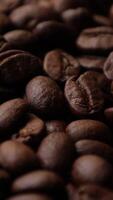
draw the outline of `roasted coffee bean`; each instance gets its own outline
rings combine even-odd
[[[109,53],[113,48],[113,37],[112,39],[113,32],[113,28],[109,27],[107,27],[101,26],[103,27],[89,28],[82,31],[82,32],[79,36],[77,40],[76,44],[79,50],[80,50],[86,53],[99,53],[97,54]]]
[[[54,116],[60,114],[62,114],[64,110],[64,97],[62,92],[59,87],[54,81],[49,78],[45,76],[38,76],[34,78],[28,83],[28,84],[26,88],[26,95],[28,102],[33,109],[40,115],[44,117],[48,116],[49,117]]]
[[[9,12],[21,4],[22,0],[0,0],[0,12],[7,12],[8,13]]]
[[[84,115],[88,115],[93,114],[98,112],[103,108],[104,104],[104,99],[103,94],[100,88],[100,86],[98,82],[98,76],[95,76],[99,73],[93,74],[93,72],[87,72],[83,74],[78,78],[77,80],[75,76],[74,76],[68,80],[67,81],[65,87],[65,95],[68,102],[69,106],[73,113],[73,114]]]
[[[15,48],[24,49],[25,49],[29,48],[32,44],[33,46],[34,40],[31,32],[24,30],[13,30],[11,31],[10,31],[5,34],[4,33],[4,37],[6,40],[7,41]]]
[[[78,155],[79,156],[83,155],[92,154],[100,156],[107,160],[113,164],[113,148],[108,145],[98,141],[90,140],[81,140],[75,143],[75,149]]]
[[[16,9],[11,13],[10,17],[11,21],[16,27],[21,28],[32,29],[39,23],[45,21],[51,20],[55,20],[59,19],[59,15],[55,12],[53,8],[50,7],[52,6],[39,6],[35,4],[27,4],[29,5],[24,5]]]
[[[0,76],[1,82],[2,82],[8,85],[19,84],[26,81],[30,78],[36,74],[39,74],[41,71],[41,66],[40,61],[38,58],[31,54],[27,52],[15,50],[9,50],[11,51],[6,51],[1,54],[0,55]]]
[[[60,197],[61,192],[64,192],[64,184],[62,178],[59,177],[59,176],[52,172],[43,170],[38,170],[40,171],[34,171],[17,178],[12,184],[11,191],[14,193],[25,193],[34,192],[45,193],[54,196],[56,195]]]
[[[70,77],[74,75],[77,79],[80,74],[80,69],[81,69],[79,64],[77,60],[72,56],[67,53],[66,53],[61,50],[54,50],[50,52],[45,56],[44,63],[44,69],[47,74],[53,79],[60,82],[64,82],[70,78]]]
[[[88,70],[102,71],[104,67],[104,64],[106,60],[106,57],[94,56],[88,55],[84,55],[82,56],[77,58],[81,66],[82,67]]]
[[[7,199],[8,200],[54,200],[52,199],[46,195],[38,194],[28,193],[30,194],[24,194],[13,196]]]
[[[58,47],[59,48],[67,48],[69,51],[69,47],[70,49],[72,45],[73,46],[75,36],[71,29],[66,25],[63,23],[56,21],[50,20],[52,21],[45,21],[38,24],[35,28],[33,32],[35,39],[36,37],[37,43],[37,47],[38,45],[41,49],[43,47],[45,51],[45,48],[47,49],[46,51],[51,50],[52,48],[52,50]]]
[[[46,130],[48,134],[56,132],[65,132],[66,125],[64,121],[58,120],[50,120],[52,121],[47,121],[46,124]]]
[[[17,134],[12,136],[12,139],[19,141],[17,142],[22,142],[33,147],[34,149],[35,145],[37,148],[37,146],[44,137],[46,135],[45,132],[45,125],[43,121],[39,118],[33,114],[28,114],[27,118],[27,122],[25,124],[19,131]]]
[[[110,190],[104,187],[98,185],[94,185],[90,184],[91,185],[85,185],[80,187],[78,191],[78,193],[76,197],[76,200],[109,200],[107,199],[112,200],[113,198],[113,192]]]
[[[94,22],[95,26],[110,26],[111,24],[111,23],[108,17],[107,17],[100,15],[94,14],[92,18],[93,22]]]
[[[88,5],[88,1],[78,0],[75,1],[71,0],[56,0],[58,1],[54,0],[53,0],[53,4],[56,10],[60,12],[67,10],[71,8],[74,8],[83,6],[83,7]]]
[[[111,53],[110,54],[107,59],[104,65],[104,69],[103,67],[104,73],[109,80],[113,80],[113,52]]]
[[[1,166],[12,174],[18,176],[21,172],[21,174],[33,169],[39,167],[39,163],[37,158],[35,154],[30,148],[23,144],[19,143],[15,141],[7,140],[9,141],[3,142],[0,146],[0,166]]]
[[[59,132],[54,132],[53,134],[49,134],[42,142],[38,149],[37,153],[37,157],[39,158],[41,165],[44,169],[48,169],[54,171],[59,172],[64,174],[69,168],[72,162],[75,151],[74,153],[74,147],[72,142],[68,135],[65,134],[67,133]]]
[[[13,134],[12,130],[15,129],[19,122],[22,118],[22,116],[27,112],[28,106],[24,99],[16,98],[18,99],[13,99],[3,103],[3,104],[0,105],[0,132],[1,138],[10,133],[11,134]]]
[[[91,184],[107,185],[111,185],[113,180],[113,168],[111,164],[105,160],[98,156],[92,155],[84,155],[86,156],[82,156],[76,160],[75,161],[72,168],[72,178],[75,183],[79,185],[84,184],[90,183]]]
[[[69,26],[74,30],[75,30],[75,32],[76,34],[80,32],[82,29],[87,27],[90,26],[92,19],[91,21],[91,16],[89,12],[86,8],[82,7],[79,7],[75,9],[70,9],[63,12],[62,14],[62,18],[64,22],[65,23]]]
[[[71,137],[74,142],[75,142],[86,139],[102,141],[109,144],[112,143],[112,133],[110,131],[109,127],[108,127],[103,123],[102,122],[88,119],[83,119],[85,120],[80,120],[74,121],[69,124],[66,129],[67,134]]]

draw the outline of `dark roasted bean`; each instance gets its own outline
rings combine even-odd
[[[49,78],[45,76],[37,76],[29,82],[26,88],[26,95],[28,102],[35,111],[39,114],[43,116],[49,116],[50,114],[50,117],[58,114],[63,112],[64,110],[64,97],[62,92],[59,87],[54,81]]]
[[[56,132],[52,134],[50,134],[44,139],[39,147],[38,151],[37,152],[37,156],[40,161],[43,168],[62,173],[65,173],[70,166],[70,165],[72,162],[74,154],[74,147],[72,142],[68,136],[67,137],[66,133],[60,132]]]
[[[112,135],[110,131],[109,127],[108,127],[103,123],[102,122],[88,119],[83,119],[85,120],[80,120],[74,121],[69,124],[66,129],[67,134],[71,137],[74,142],[75,142],[86,139],[96,140],[101,141],[107,143],[112,143]]]
[[[44,63],[44,69],[47,74],[53,79],[57,81],[64,82],[72,76],[74,75],[77,79],[80,73],[80,66],[77,60],[72,56],[66,53],[61,50],[55,50],[50,52],[45,56]]]
[[[104,97],[99,83],[98,83],[100,79],[98,79],[98,73],[95,72],[93,75],[93,72],[86,72],[77,79],[76,78],[75,76],[74,76],[68,80],[67,81],[65,87],[65,95],[71,110],[74,114],[83,115],[88,115],[93,114],[100,111],[103,108],[104,104]]]
[[[76,160],[75,161],[72,168],[72,178],[75,183],[79,185],[80,184],[88,184],[88,183],[92,184],[107,185],[112,184],[113,178],[113,169],[111,164],[105,160],[98,156],[92,155],[84,155],[86,156],[82,156]]]

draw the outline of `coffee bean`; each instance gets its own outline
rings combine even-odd
[[[32,29],[39,23],[45,21],[51,20],[55,20],[59,19],[59,15],[50,7],[52,6],[39,6],[36,4],[27,4],[29,5],[24,5],[20,7],[19,7],[12,12],[10,16],[11,21],[16,27],[21,28]]]
[[[104,187],[98,185],[86,184],[88,185],[81,186],[78,191],[78,195],[76,199],[79,200],[79,199],[84,200],[90,200],[88,199],[93,200],[104,200],[102,199],[107,200],[112,200],[113,196],[113,195],[112,191]]]
[[[64,184],[62,178],[61,178],[57,175],[55,173],[43,170],[38,170],[40,171],[34,171],[17,178],[13,183],[11,188],[13,193],[23,193],[36,192],[48,194],[54,196],[56,195],[60,197],[61,192],[65,191],[64,190]]]
[[[51,198],[45,195],[39,194],[34,194],[31,193],[27,194],[23,194],[14,196],[7,199],[8,200],[53,200]]]
[[[26,96],[29,103],[34,110],[39,114],[45,117],[47,116],[50,117],[58,114],[60,113],[61,115],[63,111],[65,106],[64,105],[64,97],[62,92],[59,87],[54,81],[49,78],[45,76],[37,76],[29,82],[26,88]]]
[[[113,29],[111,27],[107,27],[101,26],[103,27],[90,28],[83,30],[81,34],[79,36],[77,40],[76,44],[78,48],[79,49],[84,52],[86,53],[86,52],[90,54],[91,53],[97,53],[101,55],[101,54],[105,53],[109,53],[113,48],[113,39],[112,37],[113,33]]]
[[[22,142],[33,147],[33,148],[37,147],[37,146],[43,138],[45,135],[45,125],[43,121],[39,118],[36,116],[32,114],[28,114],[27,118],[27,122],[25,124],[19,131],[16,135],[12,136],[12,139]]]
[[[104,64],[106,60],[106,58],[105,57],[97,56],[85,55],[77,58],[81,66],[82,67],[88,70],[102,71],[103,70]]]
[[[75,32],[76,34],[80,32],[82,29],[87,27],[90,26],[91,22],[91,16],[89,12],[86,8],[82,7],[79,7],[75,9],[70,9],[63,12],[62,14],[62,18],[64,22],[65,23],[69,26],[74,30],[75,30]]]
[[[37,156],[39,159],[41,163],[41,165],[44,169],[48,169],[50,170],[59,172],[64,174],[68,169],[70,166],[72,162],[74,154],[74,147],[72,142],[66,133],[60,132],[55,132],[57,133],[50,134],[44,139],[39,147],[38,151],[37,152]]]
[[[104,100],[102,92],[99,85],[97,81],[98,81],[96,77],[93,73],[94,72],[86,72],[77,79],[74,76],[68,80],[67,81],[65,87],[65,95],[68,102],[69,106],[73,113],[73,114],[84,115],[88,115],[93,114],[100,111],[103,108],[104,104]]]
[[[11,31],[10,31],[5,34],[4,33],[4,37],[13,47],[21,49],[25,49],[30,48],[28,47],[34,43],[34,40],[31,32],[24,30],[13,30]]]
[[[92,154],[100,156],[107,160],[112,164],[113,162],[113,148],[108,145],[98,141],[90,140],[81,140],[75,143],[75,148],[78,155],[79,156],[83,155]]]
[[[88,119],[83,119],[85,120],[80,120],[74,121],[69,124],[66,129],[67,134],[71,137],[74,142],[80,141],[81,140],[88,139],[102,141],[109,144],[112,143],[112,135],[110,131],[109,127],[108,127],[103,123],[102,122]]]
[[[21,4],[22,0],[1,0],[0,3],[0,11],[3,12],[9,12]]]
[[[83,7],[88,5],[88,1],[78,0],[75,1],[71,0],[56,0],[58,1],[54,0],[53,0],[53,4],[56,10],[60,12],[65,11],[63,10],[68,10],[70,8],[74,8],[83,6]]]
[[[72,56],[66,53],[61,50],[54,50],[50,52],[45,56],[44,63],[44,69],[47,74],[53,79],[57,81],[64,82],[72,76],[74,75],[77,79],[80,73],[80,67],[78,61]]]
[[[18,84],[26,81],[34,75],[41,72],[41,67],[39,59],[33,55],[27,52],[19,51],[15,50],[11,50],[9,51],[5,51],[4,53],[0,54],[0,77],[2,82],[9,85]]]
[[[10,134],[13,134],[13,132],[11,133],[12,129],[15,129],[17,125],[22,118],[22,117],[27,111],[28,106],[26,102],[22,99],[18,98],[17,99],[13,99],[6,102],[0,105],[0,132],[1,138],[10,133]]]
[[[52,121],[47,121],[46,124],[46,129],[48,134],[56,132],[65,132],[66,125],[64,121],[58,120],[50,120]]]
[[[37,41],[37,45],[41,48],[48,49],[45,51],[51,50],[52,48],[52,50],[58,47],[59,48],[67,48],[69,50],[73,44],[73,43],[75,36],[71,29],[64,24],[60,22],[51,20],[49,21],[45,21],[38,24],[35,28],[33,32],[34,36],[35,37]]]
[[[95,26],[110,26],[111,24],[111,23],[108,17],[107,17],[100,15],[94,14],[92,18],[94,22]]]
[[[105,160],[100,157],[93,155],[84,155],[86,156],[82,156],[76,160],[75,161],[73,165],[72,172],[72,178],[75,183],[79,185],[81,184],[85,184],[89,183],[92,184],[107,185],[112,184],[113,178],[112,173],[113,175],[113,170],[112,165]]]
[[[21,174],[26,172],[27,171],[31,170],[39,166],[38,161],[35,154],[30,148],[23,144],[19,143],[15,141],[7,140],[9,141],[3,142],[0,146],[0,165],[5,169],[14,175],[16,175],[16,176],[21,173]]]

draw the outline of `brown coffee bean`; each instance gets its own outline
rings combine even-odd
[[[28,194],[23,194],[14,196],[7,199],[8,200],[54,200],[52,199],[46,195],[40,194],[34,194],[30,193]]]
[[[84,7],[79,7],[75,9],[71,9],[65,10],[62,14],[62,18],[64,22],[65,23],[69,26],[74,30],[75,30],[75,32],[76,34],[80,32],[82,29],[88,27],[91,23],[91,16],[88,10],[89,9],[87,9]]]
[[[98,141],[90,140],[81,140],[75,143],[75,149],[77,153],[79,156],[83,155],[92,154],[100,156],[107,160],[112,164],[113,164],[113,148],[108,145]]]
[[[38,170],[40,171],[34,171],[24,175],[16,179],[13,183],[11,189],[13,193],[19,193],[36,192],[46,193],[52,195],[56,195],[63,190],[64,192],[64,184],[62,178],[59,177],[59,176],[52,172],[43,170]]]
[[[0,11],[3,12],[8,12],[12,10],[21,4],[22,0],[0,0]]]
[[[63,111],[65,106],[64,105],[64,97],[62,92],[59,87],[54,81],[49,78],[45,76],[37,76],[29,82],[26,88],[26,96],[28,101],[31,106],[36,112],[42,116],[46,117],[47,116],[51,118],[52,116],[56,116],[58,114],[62,114]]]
[[[50,120],[52,121],[47,121],[46,124],[46,130],[48,134],[56,132],[65,132],[66,125],[64,121],[58,120]]]
[[[38,73],[39,74],[41,70],[41,65],[39,59],[33,55],[27,52],[14,50],[9,50],[11,51],[5,51],[4,53],[0,54],[0,77],[2,82],[9,85],[15,84],[19,84],[26,81],[33,76]]]
[[[39,147],[38,151],[37,152],[37,156],[39,159],[43,168],[48,169],[50,170],[59,172],[64,174],[70,166],[72,163],[73,158],[74,154],[74,147],[72,142],[68,136],[65,133],[61,132],[55,132],[57,133],[50,134],[44,139]]]
[[[89,184],[87,185],[81,186],[78,191],[78,196],[77,194],[76,200],[109,200],[107,199],[112,200],[113,198],[113,192],[110,190],[104,187],[98,185],[94,185],[90,184],[89,186]]]
[[[89,54],[93,52],[95,52],[99,54],[105,53],[105,52],[109,53],[113,48],[113,39],[112,37],[113,33],[113,29],[111,27],[107,27],[101,26],[103,27],[90,28],[83,30],[79,37],[78,38],[76,43],[78,48],[79,49],[85,52],[88,52]]]
[[[23,173],[39,166],[38,161],[35,154],[30,148],[23,144],[19,143],[15,141],[7,140],[9,141],[3,142],[0,146],[0,165],[5,169],[11,173],[17,176],[18,174]]]
[[[104,69],[103,67],[104,73],[109,80],[113,80],[113,52],[111,53],[110,54],[107,59],[104,65]]]
[[[88,1],[78,0],[75,1],[71,0],[56,0],[58,1],[54,0],[53,0],[53,4],[56,10],[60,12],[67,10],[70,8],[74,8],[83,6],[83,7],[87,5],[89,2]]]
[[[32,29],[39,23],[45,21],[51,20],[55,20],[59,19],[59,16],[55,10],[54,12],[54,9],[50,6],[46,7],[48,6],[38,6],[38,4],[26,4],[28,5],[24,5],[20,7],[19,7],[12,12],[10,16],[11,21],[16,27],[21,28]]]
[[[100,15],[94,14],[92,18],[94,22],[95,26],[111,26],[111,22],[110,22],[109,18],[102,15]]]
[[[96,70],[102,71],[102,70],[104,66],[104,62],[105,64],[106,58],[105,57],[95,56],[88,55],[84,55],[82,56],[77,58],[81,66],[82,67],[89,70],[94,70],[98,71]]]
[[[66,53],[61,50],[54,50],[50,52],[45,56],[44,63],[44,69],[47,74],[53,79],[57,81],[64,82],[72,76],[74,75],[77,79],[80,73],[80,66],[77,60],[72,56],[67,53]]]
[[[18,133],[12,137],[12,139],[22,142],[33,147],[37,146],[46,134],[45,133],[45,125],[43,121],[39,118],[33,114],[28,114],[27,117],[27,121],[24,126],[20,129]]]
[[[70,108],[73,113],[73,114],[84,115],[88,115],[93,114],[100,111],[103,108],[104,102],[103,94],[100,88],[100,86],[98,82],[99,81],[98,78],[98,72],[94,72],[97,74],[92,74],[94,73],[90,71],[83,74],[76,80],[76,77],[73,77],[68,80],[67,81],[65,87],[65,95],[68,102]]]
[[[98,156],[92,155],[84,155],[86,156],[82,156],[76,160],[75,161],[73,165],[72,172],[72,178],[75,183],[79,185],[84,184],[90,183],[91,184],[107,185],[112,184],[113,178],[113,169],[111,164],[105,160]]]
[[[24,99],[17,98],[17,99],[10,100],[0,105],[0,133],[1,137],[5,137],[5,135],[6,135],[10,132],[11,135],[11,132],[17,125],[21,119],[23,115],[27,112],[28,106]],[[12,133],[13,135],[13,132]]]
[[[108,127],[103,123],[102,122],[88,119],[83,119],[85,120],[80,120],[74,121],[69,124],[66,129],[67,134],[71,137],[74,142],[76,142],[80,140],[88,139],[102,141],[109,144],[110,143],[112,143],[112,135],[110,131],[109,127]]]
[[[6,40],[7,41],[14,47],[17,48],[24,49],[28,47],[33,44],[34,40],[33,42],[33,37],[31,32],[24,30],[14,30],[10,31],[4,34],[4,37]]]
[[[35,37],[37,42],[37,46],[38,46],[42,49],[43,49],[47,52],[56,48],[67,48],[68,50],[73,46],[75,35],[69,27],[63,23],[57,21],[49,20],[50,21],[45,21],[38,24],[35,28],[33,32],[34,36]]]

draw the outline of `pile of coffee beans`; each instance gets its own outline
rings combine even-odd
[[[0,0],[0,200],[113,200],[113,0]]]

